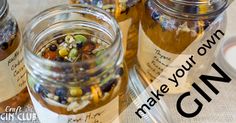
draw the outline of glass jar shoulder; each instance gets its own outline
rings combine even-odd
[[[18,47],[21,41],[21,36],[20,31],[18,27],[18,25],[14,17],[10,15],[7,16],[7,17],[1,20],[0,27],[0,61],[5,59],[6,58],[15,51]]]

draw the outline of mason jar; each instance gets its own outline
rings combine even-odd
[[[1,85],[0,94],[0,113],[5,112],[6,112],[7,108],[15,108],[22,105],[27,101],[28,97],[26,86],[25,68],[24,68],[22,52],[22,47],[21,34],[16,21],[14,17],[10,14],[8,5],[7,0],[1,0],[0,3],[0,87]]]
[[[138,45],[138,32],[140,16],[141,6],[141,0],[94,0],[69,0],[70,3],[75,4],[83,4],[96,6],[105,10],[115,17],[115,18],[118,22],[120,28],[123,35],[123,44],[125,49],[125,58],[128,68],[131,68],[134,64],[136,60],[137,51]]]
[[[203,42],[204,39],[201,40],[209,31],[208,27],[223,30],[224,32],[226,25],[226,16],[223,12],[229,4],[229,1],[225,0],[219,0],[215,1],[209,0],[192,1],[182,0],[146,0],[144,8],[142,14],[139,31],[139,43],[137,59],[138,59],[138,63],[136,67],[134,67],[139,75],[143,77],[146,82],[146,84],[151,83],[168,67],[171,68],[176,68],[178,67],[169,65],[178,57],[185,57],[190,54],[186,52],[182,53],[188,46],[196,40],[199,40],[199,43]],[[206,71],[210,68],[210,62],[208,61],[213,61],[214,57],[214,52],[216,51],[218,43],[212,48],[208,60],[200,61],[202,65],[190,74],[189,72],[187,79],[182,83],[184,90],[182,89],[174,91],[174,89],[172,93],[180,93],[189,90],[191,87],[191,77],[197,75],[193,72],[199,72]],[[204,30],[208,29],[208,31]],[[175,72],[174,70],[171,72]],[[134,81],[134,85],[136,85]]]
[[[95,7],[86,5],[63,5],[51,8],[40,13],[29,22],[25,29],[23,39],[25,41],[24,46],[24,58],[27,70],[28,70],[28,89],[35,109],[40,121],[44,123],[48,122],[53,123],[84,122],[111,122],[117,118],[118,116],[126,106],[127,71],[124,61],[123,60],[124,52],[122,44],[122,38],[120,30],[117,23],[112,16],[105,12],[105,11]]]

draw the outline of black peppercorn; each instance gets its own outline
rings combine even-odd
[[[50,45],[49,49],[51,50],[49,51],[56,51],[57,50],[57,46],[55,44],[51,44],[53,45]]]
[[[83,47],[83,43],[81,42],[82,43],[77,43],[77,49],[81,49]]]
[[[8,42],[3,42],[0,46],[1,49],[4,50],[8,49],[8,45],[9,47]]]
[[[106,83],[107,84],[102,85],[101,90],[104,92],[108,92],[113,88],[111,87],[116,86],[118,81],[116,80],[118,79],[112,79],[110,80]]]

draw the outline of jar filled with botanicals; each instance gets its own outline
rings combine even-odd
[[[216,0],[218,1],[210,0],[151,0],[146,0],[145,4],[141,19],[139,31],[139,35],[138,60],[138,67],[135,68],[145,80],[145,81],[152,82],[162,73],[165,68],[175,66],[169,66],[170,63],[173,62],[176,57],[182,55],[181,53],[195,40],[201,38],[204,34],[206,29],[214,22],[214,27],[218,29],[225,30],[225,15],[221,14],[229,4],[229,0]],[[210,65],[206,62],[211,60],[211,56],[208,60],[203,62],[206,67],[198,67],[203,71],[207,68],[206,66]],[[186,88],[190,88],[192,84],[186,84]],[[176,93],[178,93],[185,90],[176,90]],[[215,52],[216,48],[210,50]]]
[[[136,60],[137,51],[138,43],[138,30],[140,17],[141,7],[141,0],[68,0],[73,4],[86,4],[96,6],[105,10],[115,17],[118,22],[119,25],[123,36],[123,44],[125,49],[125,58],[128,68],[132,67]]]
[[[124,51],[123,50],[121,34],[117,23],[109,13],[107,13],[103,10],[92,6],[84,5],[62,5],[47,10],[41,13],[31,20],[27,26],[24,33],[25,49],[24,51],[26,67],[29,73],[28,76],[28,86],[30,95],[35,109],[40,121],[44,123],[48,122],[53,123],[84,122],[92,123],[97,122],[111,122],[116,119],[121,111],[125,108],[127,83],[127,70],[123,62]]]
[[[0,93],[0,112],[5,112],[6,107],[11,107],[13,108],[24,104],[27,100],[28,96],[27,97],[26,81],[24,63],[23,65],[22,47],[21,34],[16,21],[14,17],[9,13],[9,10],[7,0],[1,0],[0,3],[0,88],[1,86]]]

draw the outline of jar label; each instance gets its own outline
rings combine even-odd
[[[22,91],[26,86],[26,75],[25,77],[26,70],[23,61],[22,49],[22,45],[20,44],[16,50],[4,60],[0,61],[0,88],[1,86],[0,92],[1,96],[0,97],[0,102],[2,102],[16,95]]]
[[[139,33],[139,37],[138,52],[137,59],[138,57],[138,62],[140,66],[145,74],[146,77],[151,81],[153,81],[157,76],[161,74],[161,73],[178,55],[179,54],[174,54],[166,51],[162,49],[152,42],[142,29],[142,25],[140,23]]]
[[[159,87],[163,84],[167,84],[170,89],[169,93],[174,94],[178,93],[182,93],[190,90],[191,86],[191,83],[187,82],[189,71],[185,72],[185,76],[179,79],[178,87],[176,87],[171,81],[170,83],[166,76],[172,75],[174,70],[175,71],[181,67],[182,63],[187,62],[184,60],[186,60],[192,55],[186,54],[174,54],[166,51],[162,49],[152,42],[148,36],[145,33],[142,28],[142,25],[140,25],[139,34],[139,45],[137,59],[138,57],[138,62],[141,68],[145,75],[146,79],[154,83],[151,83],[157,87]]]
[[[128,32],[131,25],[132,19],[130,18],[128,19],[127,19],[124,21],[118,23],[122,33],[123,39],[123,43],[124,51],[126,51],[127,44]]]
[[[112,100],[112,101],[105,105],[99,108],[88,112],[75,115],[64,115],[56,113],[42,106],[32,95],[29,91],[32,102],[36,111],[38,117],[41,123],[110,123],[114,122],[115,123],[119,122],[119,119],[117,118],[119,115],[119,98],[118,96]]]

